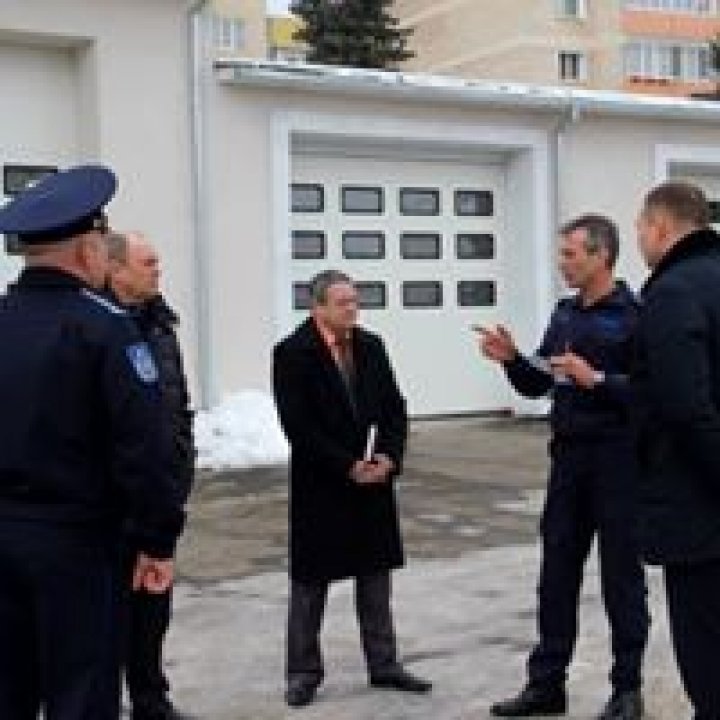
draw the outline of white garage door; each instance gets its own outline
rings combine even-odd
[[[22,178],[34,175],[36,170],[70,164],[78,157],[78,120],[79,92],[77,58],[73,50],[4,43],[0,41],[0,159],[0,200],[13,192]],[[17,258],[6,255],[4,245],[0,250],[0,290],[16,275],[19,265]]]
[[[470,165],[457,162],[399,161],[299,156],[293,158],[292,216],[291,220],[293,311],[289,318],[293,324],[303,319],[308,302],[307,281],[320,270],[333,268],[347,272],[359,285],[362,306],[361,323],[379,332],[387,343],[412,416],[461,414],[507,408],[509,393],[502,377],[478,356],[471,325],[495,322],[503,316],[506,275],[504,271],[504,171],[501,165]]]

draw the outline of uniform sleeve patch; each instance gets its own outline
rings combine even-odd
[[[145,342],[139,342],[125,348],[126,353],[132,367],[138,377],[144,382],[148,384],[157,383],[159,376],[156,364],[149,347]]]

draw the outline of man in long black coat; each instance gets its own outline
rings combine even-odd
[[[639,244],[652,273],[643,290],[643,304],[638,331],[638,353],[636,375],[641,422],[641,526],[645,556],[648,563],[663,566],[672,638],[682,679],[695,710],[695,720],[717,720],[720,716],[720,686],[718,682],[717,659],[720,635],[720,236],[708,226],[709,208],[700,189],[681,183],[666,183],[649,192],[638,221]]]
[[[358,295],[349,277],[335,270],[319,274],[311,284],[312,316],[275,347],[273,362],[274,393],[280,419],[291,446],[290,497],[290,599],[287,641],[287,703],[296,707],[311,703],[324,675],[319,636],[330,581],[355,577],[356,605],[371,686],[417,692],[430,691],[431,684],[408,673],[398,662],[390,604],[390,571],[405,564],[392,480],[401,472],[407,432],[405,401],[397,386],[383,342],[375,335],[356,326]],[[374,443],[368,441],[370,435],[377,435]]]

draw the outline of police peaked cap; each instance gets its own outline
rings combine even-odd
[[[0,233],[17,234],[23,244],[44,243],[65,240],[94,228],[95,221],[102,215],[102,209],[114,195],[117,187],[116,175],[109,169],[100,165],[85,165],[47,175],[37,183],[23,190],[6,205],[0,208]]]

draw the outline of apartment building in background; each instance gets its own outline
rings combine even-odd
[[[409,44],[417,55],[406,64],[406,69],[481,79],[515,81],[551,85],[564,84],[604,90],[621,90],[638,93],[681,96],[714,92],[715,86],[708,42],[720,33],[720,0],[511,0],[395,0],[394,11],[402,25],[415,28]]]
[[[299,19],[292,14],[268,15],[265,0],[213,0],[210,4],[211,24],[211,34],[210,41],[213,54],[217,56],[232,57],[266,58],[281,60],[302,60],[305,55],[305,47],[294,40],[294,34],[300,25]]]

